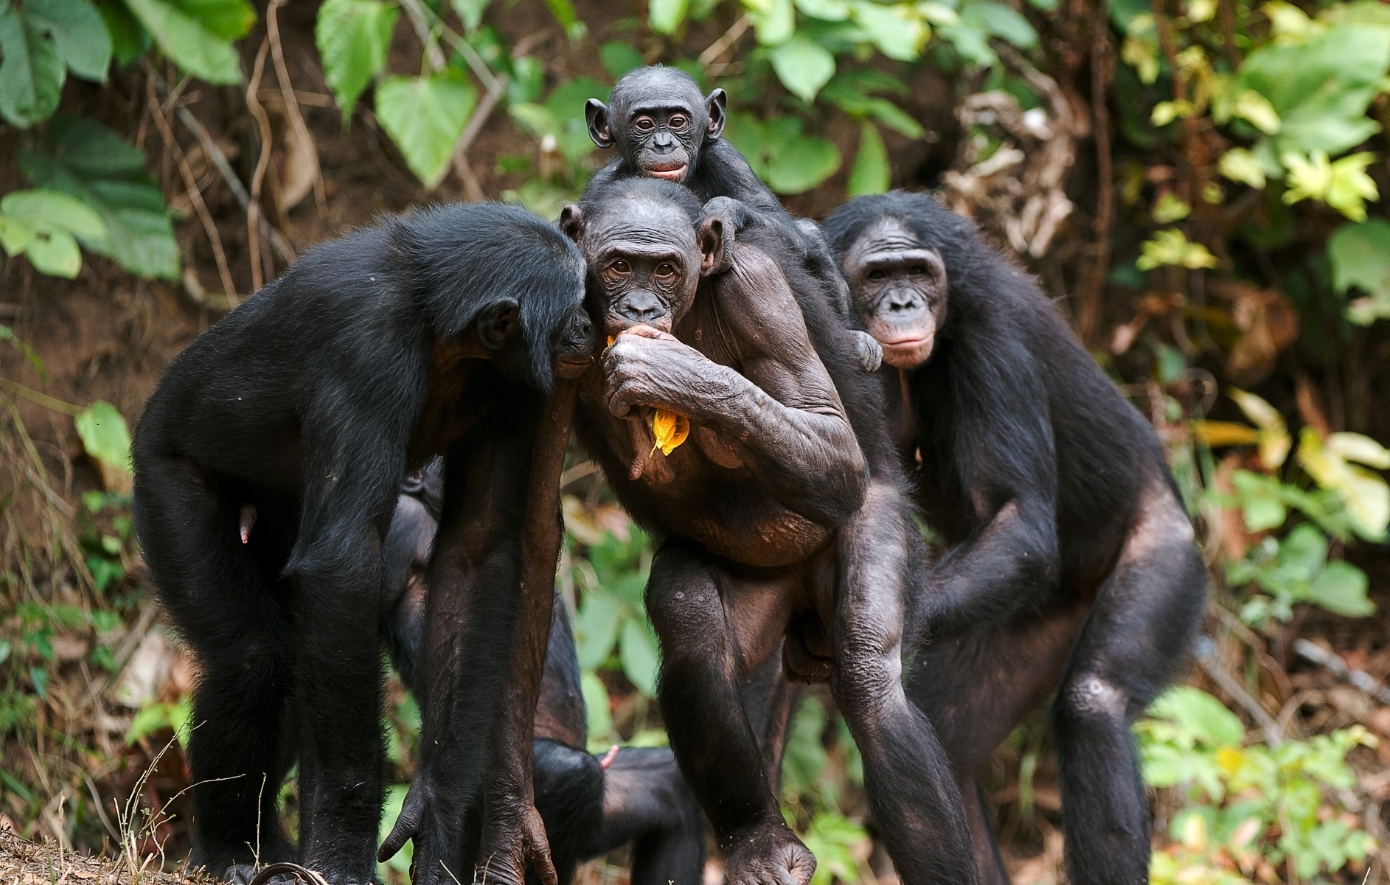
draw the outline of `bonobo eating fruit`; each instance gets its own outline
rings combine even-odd
[[[602,357],[602,370],[582,377],[574,427],[625,507],[658,542],[645,599],[663,651],[658,700],[676,758],[712,824],[731,885],[807,885],[816,862],[782,819],[764,752],[767,731],[753,726],[740,696],[740,682],[776,653],[792,622],[830,662],[831,691],[862,753],[870,808],[903,883],[973,881],[967,826],[955,780],[930,722],[908,700],[901,677],[903,642],[926,557],[887,435],[881,385],[859,369],[853,338],[832,307],[828,283],[809,273],[783,228],[750,215],[743,231],[727,221],[741,212],[734,200],[714,200],[707,211],[688,189],[655,178],[615,179],[564,210],[560,226],[578,242],[588,264],[587,300],[600,335],[613,341]]]
[[[599,148],[617,148],[620,157],[596,172],[585,191],[585,198],[606,189],[614,180],[644,176],[670,181],[690,189],[702,204],[720,196],[738,201],[745,208],[735,220],[741,230],[751,215],[757,215],[759,223],[777,226],[788,242],[787,257],[804,262],[809,273],[824,284],[843,320],[853,320],[848,290],[822,233],[811,220],[793,219],[767,185],[760,180],[740,152],[721,136],[725,125],[727,97],[722,88],[703,96],[694,78],[678,68],[659,66],[641,67],[626,74],[614,85],[607,104],[592,98],[586,104],[585,113],[591,139]],[[882,359],[881,349],[872,336],[856,332],[851,336],[864,371],[875,372]]]
[[[494,660],[457,687],[427,678],[422,687],[436,721],[426,720],[423,744],[446,732],[453,741],[429,763],[452,772],[460,803],[471,802],[481,788],[484,734],[455,727],[468,715],[487,717],[500,702],[512,634],[494,625],[516,622],[528,506],[541,508],[540,520],[558,520],[558,504],[529,488],[533,449],[544,441],[542,410],[558,377],[575,377],[592,362],[593,328],[582,307],[584,262],[572,243],[551,225],[522,209],[490,203],[432,208],[314,247],[281,276],[222,319],[171,362],[140,419],[133,446],[135,523],[157,595],[198,664],[189,748],[194,812],[191,864],[233,881],[249,879],[254,864],[297,859],[336,885],[373,882],[382,794],[380,657],[383,545],[404,476],[436,454],[444,454],[443,525],[468,522],[468,533],[441,531],[430,561],[431,607],[462,595],[480,612],[490,605],[495,620],[473,624],[489,643],[476,650]],[[298,762],[300,845],[290,843],[276,808],[281,782]],[[447,634],[461,625],[441,616],[429,628]],[[554,569],[554,550],[536,552],[542,568]]]
[[[981,881],[1007,882],[977,774],[994,749],[1043,696],[1056,691],[1051,717],[1058,752],[1068,875],[1072,883],[1146,882],[1151,842],[1147,804],[1130,733],[1131,723],[1176,674],[1204,612],[1207,578],[1190,523],[1155,431],[1089,356],[1047,298],[1024,272],[984,244],[972,224],[925,195],[898,192],[855,199],[832,214],[823,225],[841,263],[862,323],[883,345],[891,427],[925,519],[950,549],[927,574],[916,616],[922,642],[913,663],[914,698],[936,726],[951,760],[967,807]]]

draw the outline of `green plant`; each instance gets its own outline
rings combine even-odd
[[[1169,826],[1175,843],[1155,853],[1150,875],[1156,883],[1245,881],[1232,871],[1270,881],[1278,879],[1272,869],[1284,864],[1304,882],[1322,873],[1335,874],[1350,862],[1362,860],[1375,843],[1352,815],[1338,812],[1330,791],[1351,789],[1356,779],[1345,757],[1356,746],[1374,746],[1377,740],[1360,725],[1303,741],[1289,740],[1277,746],[1249,741],[1243,723],[1216,699],[1194,687],[1173,687],[1150,706],[1149,716],[1135,725],[1146,784],[1176,790],[1183,806]]]

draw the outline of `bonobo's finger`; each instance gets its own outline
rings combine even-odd
[[[628,334],[638,337],[656,340],[668,340],[677,341],[679,340],[672,334],[658,330],[645,324],[638,324],[624,330],[623,334]]]
[[[381,845],[378,852],[378,862],[385,863],[393,856],[416,834],[426,806],[423,796],[411,786],[402,804],[401,811],[393,828]]]
[[[558,885],[558,877],[550,851],[549,842],[542,819],[534,807],[525,818],[527,853],[527,858],[533,870],[541,881],[542,885]]]
[[[870,374],[878,371],[882,363],[883,353],[880,343],[870,334],[856,331],[858,353],[861,370]]]

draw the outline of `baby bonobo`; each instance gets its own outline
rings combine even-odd
[[[593,329],[582,307],[583,261],[571,243],[543,219],[515,207],[477,204],[429,209],[313,248],[292,268],[212,327],[172,361],[143,412],[133,443],[135,524],[158,596],[198,663],[189,751],[194,812],[191,865],[236,882],[250,878],[256,863],[299,860],[335,885],[373,882],[382,796],[380,608],[383,544],[403,476],[431,456],[445,454],[444,525],[467,523],[472,535],[442,533],[430,559],[432,604],[465,595],[490,601],[504,624],[519,602],[531,462],[548,390],[592,364]],[[487,665],[450,686],[435,667],[427,680],[436,721],[427,719],[421,743],[433,747],[438,733],[456,738],[431,761],[474,794],[485,777],[481,755],[486,736],[454,727],[466,712],[497,706],[511,637],[493,628]],[[280,784],[296,761],[299,767],[299,846],[293,844],[279,823]],[[488,574],[488,587],[471,594],[468,577]],[[459,622],[437,618],[431,629],[450,632]],[[516,813],[533,812],[527,791]]]
[[[951,547],[926,577],[919,626],[930,638],[913,661],[913,674],[951,674],[951,679],[919,680],[912,696],[937,726],[962,786],[982,881],[1007,882],[976,776],[996,747],[1043,696],[1053,691],[1054,742],[1058,750],[1068,878],[1076,883],[1146,882],[1150,850],[1148,810],[1129,726],[1178,670],[1204,610],[1207,574],[1154,427],[1118,391],[1029,276],[984,243],[969,221],[944,209],[927,195],[898,192],[852,200],[825,221],[863,322],[882,341],[900,456],[911,470],[923,516]]]
[[[832,692],[863,754],[869,804],[903,883],[972,882],[968,831],[954,779],[930,723],[907,699],[901,678],[903,623],[926,559],[887,437],[882,392],[876,378],[859,370],[851,334],[832,310],[825,283],[807,273],[781,228],[753,219],[738,237],[719,215],[708,216],[690,191],[665,181],[630,177],[590,193],[579,207],[566,207],[560,226],[578,242],[588,264],[587,303],[600,335],[612,339],[601,368],[582,378],[575,427],[624,506],[658,541],[645,598],[663,650],[659,701],[676,759],[712,824],[731,885],[808,885],[815,861],[782,819],[755,731],[740,700],[738,684],[777,651],[793,618],[824,640]],[[658,446],[651,429],[657,413],[679,416],[691,426],[685,441]]]
[[[619,158],[596,172],[586,190],[586,196],[601,191],[616,179],[644,176],[670,181],[687,187],[703,204],[720,197],[740,202],[743,208],[723,221],[741,231],[749,221],[749,213],[757,214],[760,223],[777,226],[812,275],[831,286],[832,300],[843,321],[854,323],[848,289],[824,237],[813,221],[793,218],[734,146],[721,137],[725,125],[727,96],[721,88],[704,97],[694,79],[677,68],[650,65],[627,73],[612,89],[608,105],[591,98],[584,108],[591,138],[599,148],[618,148]],[[882,350],[873,336],[856,332],[853,337],[864,372],[877,371],[882,358]]]

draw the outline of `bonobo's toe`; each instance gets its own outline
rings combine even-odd
[[[729,885],[808,885],[816,867],[815,857],[786,827],[769,827],[737,841],[726,862],[726,874]]]

